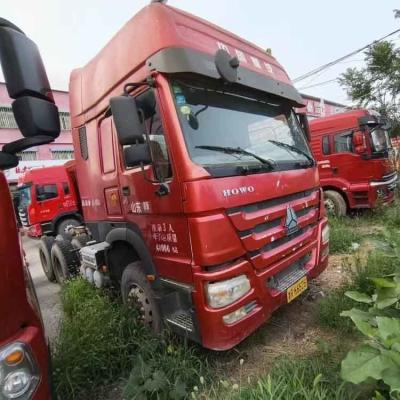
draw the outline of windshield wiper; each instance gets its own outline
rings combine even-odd
[[[238,147],[227,147],[223,146],[205,145],[201,145],[199,146],[195,146],[195,148],[203,149],[208,150],[215,151],[219,151],[228,154],[241,154],[250,156],[256,159],[262,163],[262,164],[267,166],[269,170],[273,170],[275,167],[275,163],[271,160],[265,159],[257,155],[242,148]]]
[[[273,140],[269,140],[269,142],[274,144],[278,146],[292,151],[302,155],[310,162],[310,166],[314,166],[315,165],[315,161],[314,160],[310,155],[294,146],[291,145],[286,143]]]

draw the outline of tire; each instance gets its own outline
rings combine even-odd
[[[123,271],[121,282],[121,291],[123,300],[125,304],[131,304],[138,308],[139,314],[144,324],[149,326],[155,333],[160,333],[162,329],[162,322],[159,309],[154,296],[154,293],[148,280],[144,272],[140,261],[129,264]]]
[[[66,218],[68,219],[61,220],[57,225],[56,231],[58,235],[59,234],[67,233],[67,230],[69,226],[80,226],[81,224],[82,223],[78,220],[73,218]]]
[[[347,211],[347,205],[345,200],[341,194],[335,191],[331,190],[325,190],[324,195],[325,201],[324,201],[327,214],[333,216],[338,217],[342,217],[346,215]]]
[[[70,233],[64,232],[63,233],[59,233],[55,238],[56,241],[71,241],[73,237]]]
[[[54,282],[56,281],[54,273],[52,261],[51,256],[51,249],[54,242],[54,238],[47,236],[42,236],[39,242],[39,247],[38,245],[39,252],[39,256],[44,273],[50,282]]]
[[[78,257],[72,246],[71,242],[67,241],[55,241],[52,247],[51,252],[51,256],[54,274],[56,279],[59,284],[63,284],[64,282],[77,274],[79,270],[79,266],[80,262]]]

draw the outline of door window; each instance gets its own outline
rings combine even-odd
[[[336,153],[347,152],[353,152],[353,145],[352,140],[353,132],[351,131],[347,131],[349,132],[345,132],[335,135],[334,138],[334,145],[335,151]]]
[[[149,90],[136,97],[137,106],[141,116],[144,118],[144,126],[149,134],[149,142],[155,176],[158,180],[163,181],[167,180],[172,177],[172,172],[166,140],[165,139],[164,130],[161,119],[155,96],[153,90]]]
[[[42,201],[51,199],[59,197],[58,196],[57,185],[55,184],[47,184],[43,185],[36,185],[36,195],[37,201]]]
[[[331,153],[329,140],[329,136],[324,136],[322,139],[322,151],[324,155],[329,155]]]

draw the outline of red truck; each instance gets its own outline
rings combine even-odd
[[[329,232],[317,168],[294,108],[303,106],[302,100],[282,66],[267,52],[216,26],[177,9],[153,1],[129,21],[86,67],[72,71],[70,82],[70,99],[73,143],[75,151],[76,177],[84,219],[87,229],[83,242],[90,241],[80,249],[80,270],[85,277],[99,287],[110,286],[121,291],[123,300],[138,305],[143,320],[157,331],[165,326],[211,349],[222,350],[231,348],[255,331],[277,308],[291,301],[307,289],[308,281],[320,274],[327,265],[329,246]],[[68,240],[56,240],[51,249],[51,258],[56,277],[67,276],[74,270],[78,255],[68,249]]]
[[[49,167],[32,169],[25,172],[20,178],[18,183],[19,203],[18,211],[22,226],[26,228],[28,235],[32,237],[40,237],[44,232],[48,235],[55,235],[65,232],[69,227],[81,225],[82,221],[81,215],[78,208],[77,196],[73,182],[70,176],[67,172],[67,166],[62,165]]]
[[[0,325],[0,399],[18,399],[49,400],[51,396],[49,373],[49,354],[37,299],[28,269],[24,259],[11,196],[3,170],[13,168],[18,165],[17,153],[30,147],[52,142],[58,135],[60,131],[58,114],[37,47],[19,28],[0,17],[0,60],[6,83],[9,96],[14,99],[12,106],[16,120],[22,134],[21,139],[5,144],[0,151]]]
[[[375,112],[364,109],[359,109],[313,120],[309,123],[311,135],[311,148],[318,163],[321,185],[324,190],[325,202],[328,212],[337,216],[343,216],[351,209],[372,208],[378,203],[386,204],[393,201],[398,178],[394,163],[394,155],[388,133],[387,121]]]

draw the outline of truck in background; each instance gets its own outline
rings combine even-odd
[[[23,254],[13,204],[7,182],[3,171],[18,166],[17,153],[31,147],[51,142],[59,135],[60,129],[58,114],[39,52],[35,44],[17,27],[0,17],[0,60],[9,95],[14,100],[12,106],[15,118],[22,134],[21,139],[5,144],[0,151],[0,325],[0,398],[5,399],[20,399],[47,400],[51,399],[49,353],[46,341],[39,307],[32,281]]]
[[[65,232],[72,226],[77,226],[82,224],[82,218],[79,209],[79,202],[73,180],[74,172],[68,173],[68,169],[73,170],[74,161],[70,161],[63,165],[32,169],[25,172],[19,179],[18,185],[19,203],[18,211],[20,220],[22,225],[26,230],[28,235],[32,237],[39,237],[43,234],[52,235],[60,234]]]
[[[307,289],[308,281],[321,273],[327,265],[329,246],[329,231],[316,165],[294,109],[303,105],[302,100],[282,66],[265,51],[222,29],[189,14],[157,2],[152,2],[129,21],[93,60],[71,74],[70,95],[72,130],[76,161],[76,177],[87,233],[77,231],[76,238],[84,237],[79,253],[68,250],[69,240],[54,240],[50,253],[55,275],[67,277],[79,267],[84,276],[99,287],[110,286],[120,291],[124,301],[136,305],[144,322],[157,331],[165,326],[200,343],[209,349],[222,350],[231,348],[251,334],[280,306],[291,301]]]
[[[364,109],[357,109],[327,117],[313,120],[309,122],[311,137],[311,146],[314,156],[318,163],[321,185],[324,190],[325,203],[328,213],[338,216],[342,216],[352,209],[361,209],[372,208],[379,203],[387,204],[393,201],[398,178],[395,167],[393,151],[388,133],[387,121],[375,112]]]

